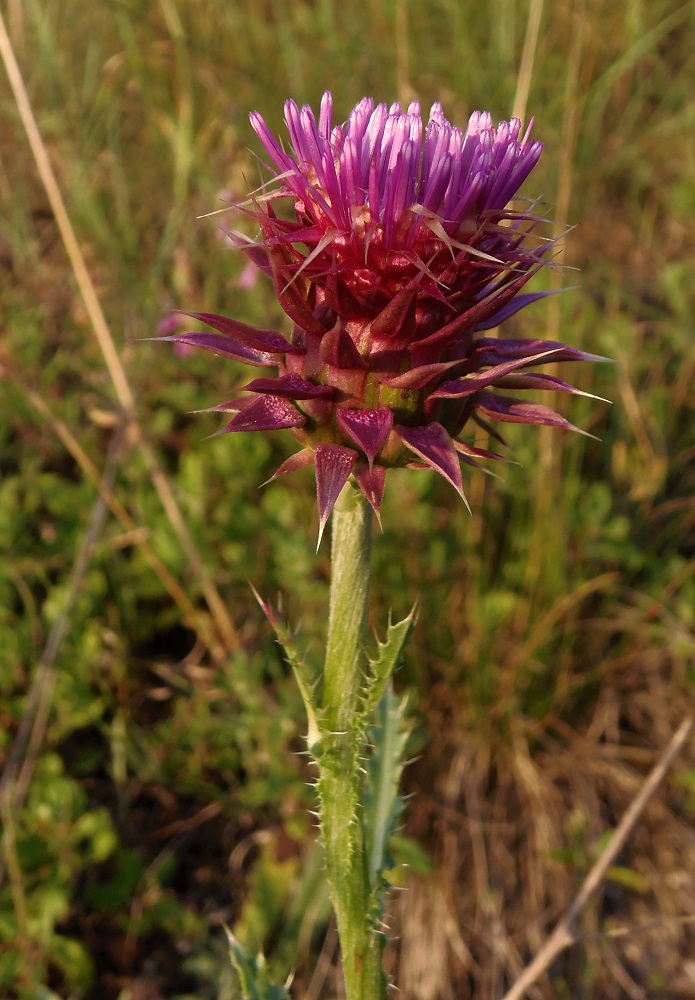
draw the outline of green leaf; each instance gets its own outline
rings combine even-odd
[[[363,700],[363,705],[366,716],[375,710],[380,703],[385,692],[389,681],[398,663],[405,645],[415,621],[415,606],[408,616],[394,625],[389,617],[386,640],[383,642],[377,638],[378,654],[375,659],[369,658],[370,675],[368,678]]]
[[[284,988],[273,985],[269,980],[264,957],[260,954],[252,959],[231,932],[227,930],[230,948],[230,959],[239,979],[243,1000],[287,1000],[288,994]]]
[[[371,888],[378,885],[382,871],[388,863],[387,848],[402,808],[403,802],[397,791],[404,764],[403,755],[408,735],[404,721],[405,703],[397,700],[389,683],[379,705],[376,723],[371,733],[373,750],[367,766],[367,784],[365,792],[364,822],[369,878]]]
[[[407,867],[415,874],[421,876],[432,874],[435,870],[433,862],[429,854],[418,842],[411,838],[400,834],[393,834],[389,839],[388,849],[396,864]]]
[[[612,866],[607,869],[605,879],[609,881],[633,892],[643,895],[649,892],[651,888],[649,881],[641,874],[633,870],[623,866]]]
[[[84,863],[100,864],[109,858],[118,847],[118,839],[112,825],[110,813],[104,808],[99,808],[85,813],[76,820],[73,829],[73,836],[76,841],[84,841]]]

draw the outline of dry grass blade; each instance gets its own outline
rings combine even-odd
[[[560,149],[557,192],[554,201],[555,217],[561,225],[570,217],[570,206],[574,173],[573,160],[577,146],[582,103],[580,76],[587,43],[586,31],[585,0],[576,0],[569,11],[569,17],[574,29],[568,54],[563,103],[562,142]],[[536,591],[543,576],[550,548],[547,544],[547,527],[551,509],[555,501],[555,484],[561,480],[557,468],[559,453],[558,441],[549,428],[541,428],[539,435],[538,490],[531,548],[536,550],[537,557],[529,559],[525,587],[530,594]],[[559,333],[561,314],[560,296],[554,295],[548,303],[546,333],[547,340],[555,340]],[[557,267],[550,273],[550,288],[557,291],[562,285],[562,264],[565,258],[566,249],[562,241],[558,244]],[[529,627],[528,608],[520,604],[515,623],[515,630],[522,635]],[[546,369],[549,375],[557,374],[556,367],[551,364]],[[563,230],[558,226],[556,236]]]
[[[576,937],[576,943],[585,943],[609,940],[616,940],[641,934],[648,934],[666,927],[675,927],[684,926],[695,923],[695,914],[687,914],[681,916],[668,919],[655,920],[644,924],[609,928],[599,933],[581,935]]]
[[[538,47],[539,34],[544,4],[544,0],[531,0],[528,16],[522,52],[517,75],[515,94],[512,106],[512,116],[524,120],[530,88],[535,58]],[[486,477],[478,476],[472,481],[470,502],[472,511],[470,530],[471,538],[478,545],[482,537],[484,517],[482,513],[485,507],[485,495],[487,487]],[[476,620],[475,598],[472,593],[467,596],[468,604],[468,621]],[[487,447],[488,435],[481,432],[476,442],[476,446],[483,448]]]
[[[16,842],[15,815],[11,798],[11,789],[9,785],[5,788],[0,788],[0,817],[2,821],[2,853],[0,857],[0,880],[7,866],[10,889],[17,927],[16,949],[28,966],[30,962],[31,946],[27,905]]]
[[[409,102],[414,95],[410,81],[409,46],[408,13],[408,0],[396,0],[395,11],[396,59],[396,85],[399,98],[405,103]]]
[[[524,42],[517,79],[517,83],[512,112],[512,116],[524,120],[532,76],[535,57],[538,45],[539,30],[543,11],[544,0],[531,0]]]
[[[305,1000],[317,1000],[328,976],[333,958],[338,946],[337,929],[332,922],[325,936],[322,948],[315,966],[314,972],[305,995]]]
[[[0,50],[21,119],[27,135],[40,177],[46,191],[77,284],[119,402],[129,421],[128,433],[133,443],[140,448],[151,479],[193,572],[198,579],[223,643],[230,652],[239,647],[238,636],[220,595],[204,568],[201,557],[189,532],[170,485],[134,414],[134,400],[131,390],[73,228],[42,138],[37,125],[3,17],[0,12]]]
[[[601,885],[608,869],[613,863],[636,826],[643,812],[665,777],[670,767],[683,748],[695,725],[695,716],[687,716],[676,731],[662,755],[626,811],[607,847],[590,870],[566,915],[557,926],[536,957],[524,971],[512,988],[505,995],[503,1000],[520,1000],[531,986],[542,976],[561,952],[578,940],[575,930],[576,921],[593,895]]]

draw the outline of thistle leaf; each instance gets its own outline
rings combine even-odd
[[[363,709],[366,717],[378,707],[386,690],[389,681],[399,661],[406,642],[414,624],[416,610],[414,606],[408,616],[401,621],[393,624],[390,619],[387,629],[386,639],[383,643],[377,636],[378,654],[375,659],[369,658],[370,675],[367,682],[363,700]]]
[[[269,979],[264,957],[260,954],[252,958],[229,930],[227,930],[230,952],[230,960],[239,978],[243,1000],[287,1000],[288,994],[285,989],[272,984]]]
[[[314,693],[315,681],[311,679],[304,658],[295,641],[295,633],[291,630],[287,621],[282,613],[265,603],[251,584],[251,588],[258,603],[274,631],[277,639],[293,672],[303,700],[308,722],[307,745],[310,751],[318,744],[321,738],[321,732],[318,722],[318,708],[314,699]]]
[[[370,886],[373,894],[379,894],[382,884],[382,872],[391,863],[387,853],[388,844],[403,806],[403,800],[397,792],[404,764],[403,757],[408,734],[405,722],[405,701],[398,702],[389,683],[381,700],[371,737],[373,750],[367,766],[364,812],[365,843]]]

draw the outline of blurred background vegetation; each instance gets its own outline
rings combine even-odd
[[[440,478],[429,473],[393,473],[375,548],[374,626],[420,602],[419,624],[397,684],[412,691],[414,733],[402,851],[410,866],[391,909],[389,963],[405,1000],[495,1000],[537,951],[693,698],[695,639],[694,339],[695,283],[695,3],[678,0],[340,0],[73,0],[7,0],[2,14],[86,267],[70,262],[5,74],[0,81],[0,400],[0,753],[3,838],[0,860],[0,996],[13,1000],[236,999],[223,926],[266,955],[277,982],[293,974],[296,1000],[338,996],[337,957],[315,841],[300,699],[247,584],[271,600],[278,592],[308,647],[319,649],[326,617],[327,545],[315,557],[316,513],[310,474],[258,489],[294,446],[286,434],[205,439],[221,426],[218,417],[190,413],[231,397],[246,373],[203,355],[178,356],[169,345],[146,343],[172,307],[223,312],[268,327],[288,325],[264,283],[248,289],[241,258],[224,246],[207,214],[259,182],[258,147],[246,117],[255,108],[279,129],[285,96],[315,104],[331,88],[340,119],[360,97],[442,102],[449,119],[462,125],[474,108],[535,118],[546,153],[524,192],[544,199],[553,218],[576,226],[564,241],[563,270],[544,280],[578,287],[513,319],[516,334],[563,340],[618,362],[577,371],[580,387],[615,401],[572,400],[567,414],[597,440],[512,428],[513,458],[499,478],[467,476],[472,517]],[[694,752],[692,744],[651,806],[596,902],[582,915],[581,939],[534,989],[533,998],[695,998]],[[78,281],[95,287],[106,324],[85,304]]]

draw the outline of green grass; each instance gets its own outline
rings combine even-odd
[[[336,991],[334,945],[307,811],[314,802],[302,749],[301,700],[248,587],[282,601],[310,649],[319,650],[325,623],[327,548],[315,556],[316,515],[310,474],[258,489],[293,447],[283,434],[204,439],[220,427],[216,416],[190,414],[231,396],[242,371],[146,342],[170,307],[219,311],[268,327],[285,322],[268,288],[238,288],[243,262],[221,244],[210,219],[222,190],[238,201],[260,176],[249,109],[279,128],[285,96],[315,103],[329,87],[343,116],[359,98],[439,100],[457,123],[478,106],[506,118],[515,100],[530,3],[435,0],[420,4],[319,0],[53,4],[8,2],[8,26],[38,124],[131,390],[144,446],[119,430],[119,400],[80,296],[5,77],[0,81],[0,291],[2,306],[0,464],[0,762],[5,779],[0,894],[0,995],[9,999],[134,1000],[148,985],[164,998],[237,998],[221,924],[229,924],[252,949],[262,947],[277,980],[296,970],[294,997],[328,1000]],[[374,622],[391,606],[399,618],[419,599],[419,620],[399,684],[416,692],[416,763],[408,770],[406,832],[434,862],[394,903],[392,923],[401,937],[388,957],[407,1000],[497,995],[538,948],[692,699],[695,620],[693,427],[695,210],[693,2],[578,1],[544,6],[526,107],[547,150],[525,193],[542,196],[555,219],[575,225],[565,242],[561,283],[581,287],[531,309],[515,322],[521,335],[556,337],[618,361],[578,373],[579,385],[615,403],[573,400],[567,413],[599,440],[520,430],[500,479],[467,476],[470,517],[445,483],[426,473],[396,473],[389,482],[375,551]],[[658,935],[590,940],[553,969],[555,996],[622,998],[627,977],[645,989],[691,990],[682,960],[695,949],[692,928],[672,921],[693,906],[685,884],[694,764],[692,749],[618,863],[632,875],[613,881],[584,919],[583,933],[599,935],[612,924],[663,923]],[[100,503],[89,462],[100,477],[108,465],[121,515]],[[190,542],[161,503],[168,483],[183,516]],[[15,742],[38,706],[41,710],[33,744]],[[86,538],[82,579],[73,575]]]

